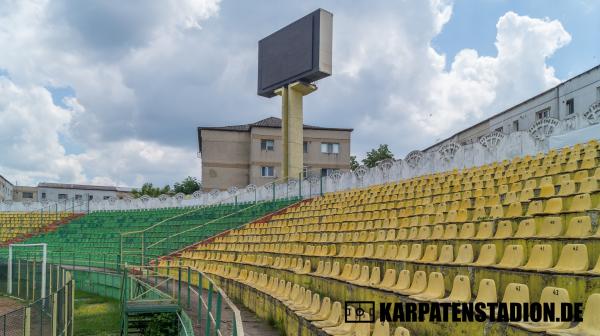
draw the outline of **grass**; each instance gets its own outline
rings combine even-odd
[[[120,308],[118,300],[100,296],[82,291],[76,291],[74,332],[76,336],[99,336],[120,335],[120,330],[119,326],[120,320]]]

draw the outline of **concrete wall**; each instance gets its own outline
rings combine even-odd
[[[38,201],[38,192],[37,187],[21,186],[15,186],[13,192],[13,201],[19,201],[19,202],[28,200],[34,202]],[[31,193],[31,197],[25,197],[24,193]]]
[[[0,177],[0,201],[8,200],[12,200],[13,190],[13,185],[3,177],[1,175]]]
[[[230,185],[246,186],[249,182],[248,172],[249,158],[249,148],[250,134],[246,132],[220,131],[209,130],[202,130],[202,181],[204,190],[221,189],[225,189]]]

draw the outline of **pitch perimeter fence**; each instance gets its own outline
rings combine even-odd
[[[70,272],[56,265],[46,265],[46,284],[42,282],[42,271],[41,263],[31,260],[14,259],[12,265],[12,279],[9,279],[8,264],[7,260],[3,258],[0,262],[0,336],[47,336],[62,335],[66,336],[73,335],[74,302],[75,284]],[[46,289],[46,297],[41,297],[43,285]]]

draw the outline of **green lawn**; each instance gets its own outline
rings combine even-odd
[[[104,297],[82,291],[76,291],[74,333],[79,336],[90,335],[100,335],[104,336],[113,335],[119,335],[120,330],[119,325],[120,322],[119,301],[114,299]]]

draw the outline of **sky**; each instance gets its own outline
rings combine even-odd
[[[588,69],[600,64],[600,0],[553,1],[529,0],[386,0],[370,1],[182,0],[81,1],[77,0],[0,0],[0,174],[19,185],[36,185],[41,182],[86,183],[136,187],[148,181],[158,185],[171,184],[189,175],[201,179],[201,160],[198,156],[196,127],[240,124],[280,115],[280,101],[256,96],[257,40],[320,7],[334,13],[333,76],[317,81],[318,91],[304,98],[304,122],[321,126],[353,128],[351,152],[361,158],[365,152],[385,142],[399,159],[410,151],[426,147]]]

